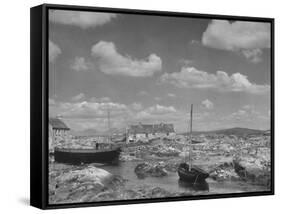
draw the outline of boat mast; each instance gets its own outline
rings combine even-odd
[[[52,64],[53,72],[53,98],[55,101],[56,95],[56,73],[55,66],[55,62],[50,63]]]
[[[190,133],[189,148],[189,171],[191,171],[192,167],[192,118],[193,108],[193,104],[191,104],[190,120]]]
[[[111,132],[110,121],[110,112],[108,107],[107,111],[108,123],[108,144],[110,141]]]

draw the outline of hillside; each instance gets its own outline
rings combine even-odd
[[[216,134],[233,135],[237,135],[241,136],[241,135],[258,134],[262,134],[266,132],[264,130],[260,130],[245,128],[236,127],[234,128],[225,129],[210,131],[194,131],[193,134]],[[186,134],[185,132],[184,134]]]
[[[246,128],[241,128],[238,127],[234,128],[227,129],[212,131],[211,133],[221,134],[230,135],[242,135],[257,134],[261,134],[265,132],[263,130],[259,130]]]

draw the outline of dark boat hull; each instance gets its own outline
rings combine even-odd
[[[104,150],[100,150],[80,149],[59,149],[55,148],[54,155],[55,162],[64,163],[74,164],[99,163],[113,163],[117,161],[118,161],[121,150],[120,148]]]
[[[200,183],[204,182],[207,177],[209,177],[209,174],[203,170],[193,165],[191,171],[189,171],[189,165],[185,163],[181,163],[179,167],[178,168],[178,173],[180,180],[185,182],[192,183]]]

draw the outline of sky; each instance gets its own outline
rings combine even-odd
[[[110,122],[112,129],[122,130],[129,124],[144,123],[173,123],[177,132],[182,132],[188,129],[190,107],[193,103],[193,122],[194,130],[203,131],[237,127],[260,129],[270,129],[270,24],[263,22],[254,22],[219,20],[179,17],[109,13],[86,12],[63,10],[49,10],[49,113],[51,117],[60,116],[72,130],[80,131],[105,132],[108,128],[108,113],[110,117]]]

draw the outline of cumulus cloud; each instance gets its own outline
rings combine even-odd
[[[173,98],[176,97],[176,95],[172,93],[169,93],[167,94],[168,96],[169,97]]]
[[[230,116],[231,119],[239,120],[244,119],[247,117],[248,117],[248,112],[245,110],[241,109],[236,112],[233,112]]]
[[[62,24],[66,25],[70,25],[79,27],[83,29],[90,28],[94,28],[98,26],[104,25],[106,23],[111,21],[111,19],[115,18],[116,14],[112,13],[96,12],[91,12],[63,10],[51,10],[49,14],[49,18],[50,22]]]
[[[247,76],[239,73],[235,73],[230,75],[223,71],[218,71],[214,74],[199,70],[193,67],[183,67],[180,72],[166,73],[161,76],[161,82],[169,83],[181,88],[188,88],[209,89],[213,89],[221,91],[225,91],[242,92],[246,92],[256,94],[261,94],[269,91],[270,87],[269,85],[260,85],[253,83],[249,81]]]
[[[131,108],[136,111],[138,111],[142,109],[143,109],[143,108],[142,104],[138,102],[135,102],[131,104]]]
[[[169,122],[173,120],[177,121],[182,118],[182,114],[176,110],[176,108],[172,106],[153,105],[149,107],[144,108],[141,103],[136,102],[131,104],[125,104],[109,101],[111,102],[102,102],[101,98],[87,101],[83,100],[72,102],[56,102],[52,105],[49,106],[50,114],[52,116],[60,115],[64,120],[68,121],[72,128],[76,130],[83,130],[93,128],[102,131],[106,131],[108,127],[107,128],[107,123],[108,111],[110,111],[110,115],[112,128],[125,128],[129,121],[132,123],[142,122],[146,122],[153,123],[156,121]]]
[[[54,115],[60,115],[65,118],[87,119],[88,118],[106,118],[109,110],[112,118],[120,117],[129,116],[133,119],[142,119],[147,116],[156,116],[161,118],[162,116],[169,114],[178,112],[173,106],[163,106],[158,104],[148,107],[144,109],[141,103],[136,102],[128,105],[111,101],[105,102],[105,99],[101,98],[97,99],[98,98],[91,99],[88,101],[82,100],[86,96],[82,93],[72,98],[72,101],[77,100],[74,102],[54,102],[51,107],[50,111],[54,113]]]
[[[158,104],[156,105],[155,105],[146,109],[147,112],[155,114],[162,114],[171,113],[175,113],[176,111],[175,107],[171,106],[163,106]]]
[[[151,106],[137,113],[135,116],[137,120],[147,120],[147,119],[151,120],[155,119],[159,119],[163,121],[166,119],[171,117],[172,116],[176,116],[174,115],[178,112],[177,111],[173,106],[164,106],[157,104],[153,106]]]
[[[49,107],[50,116],[60,115],[70,128],[77,131],[77,130],[81,131],[89,129],[94,129],[102,132],[104,131],[108,131],[108,109],[110,112],[111,129],[123,129],[130,124],[134,124],[139,122],[146,123],[171,123],[175,124],[176,129],[182,131],[185,129],[189,116],[188,112],[179,110],[172,105],[168,106],[156,104],[150,106],[144,107],[141,103],[137,102],[129,104],[125,104],[111,101],[109,102],[102,102],[100,98],[99,99],[89,100],[88,101],[84,100],[65,102],[58,101],[51,105]],[[200,122],[210,114],[207,112],[193,112],[194,120]]]
[[[261,119],[260,117],[261,113],[260,113],[256,110],[255,106],[251,105],[247,105],[243,106],[239,109],[236,111],[232,113],[223,119],[242,121],[252,121],[257,119]]]
[[[242,50],[242,54],[250,61],[254,63],[258,63],[258,62],[262,61],[262,50],[260,49],[245,49],[247,50]]]
[[[254,107],[251,105],[245,105],[241,108],[243,109],[246,110],[250,110]]]
[[[201,104],[202,104],[204,108],[209,109],[213,109],[214,108],[214,104],[209,100],[207,99],[201,102]]]
[[[74,61],[71,65],[71,68],[76,71],[87,71],[89,68],[88,64],[85,59],[84,57],[75,57]]]
[[[111,121],[112,128],[116,128],[120,129],[125,127],[126,123],[124,115],[127,115],[129,110],[125,104],[109,102],[105,103],[106,102],[101,102],[85,101],[81,100],[74,102],[57,102],[53,105],[49,106],[50,116],[54,116],[59,115],[66,121],[70,128],[77,131],[81,131],[89,129],[94,129],[101,132],[108,131],[108,111],[110,111]]]
[[[226,50],[252,49],[259,48],[270,48],[270,23],[254,22],[236,21],[231,23],[231,22],[224,20],[212,20],[203,34],[202,41],[203,45],[205,45],[214,48]]]
[[[240,21],[230,22],[226,20],[212,20],[205,31],[202,36],[202,44],[209,47],[224,50],[241,52],[246,58],[255,63],[261,61],[262,50],[260,49],[266,48],[270,48],[270,24],[261,22],[252,22]]]
[[[262,125],[263,129],[269,125],[270,118],[266,111],[265,112],[261,111],[258,111],[255,105],[245,105],[241,107],[241,108],[227,116],[222,119],[227,120],[235,122],[239,122],[244,124],[248,122],[249,123],[253,123],[265,125],[267,126],[263,126]]]
[[[81,100],[85,98],[85,94],[83,93],[81,93],[77,95],[73,97],[72,96],[72,101],[77,101]]]
[[[59,46],[50,40],[49,41],[49,62],[53,63],[53,61],[54,63],[56,59],[62,52]]]
[[[143,77],[152,76],[156,72],[160,72],[162,67],[162,62],[160,57],[155,54],[151,54],[145,59],[137,60],[139,59],[134,59],[128,55],[124,56],[119,53],[116,48],[114,43],[104,41],[100,41],[92,47],[92,56],[97,60],[99,67],[101,71],[107,74],[118,75],[123,75],[137,77]]]
[[[116,116],[117,116],[124,113],[127,109],[126,105],[118,103],[109,102],[107,103],[99,102],[95,102],[81,101],[83,102],[67,103],[61,103],[58,107],[61,112],[61,115],[66,118],[106,118],[108,110],[110,110],[111,115]]]
[[[111,102],[111,98],[107,97],[95,98],[97,97],[93,97],[89,100],[92,102],[105,102],[106,103]]]

